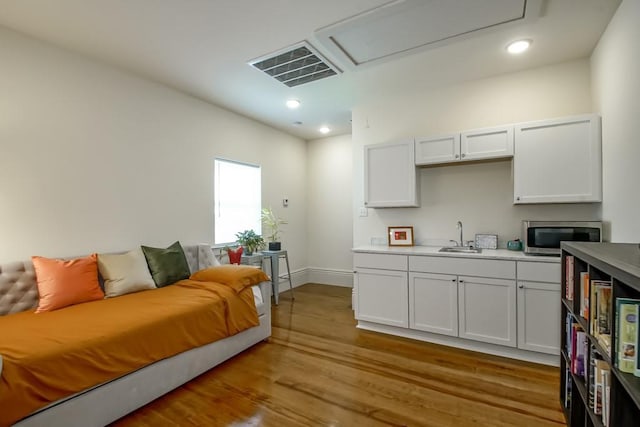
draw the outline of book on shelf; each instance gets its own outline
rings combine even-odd
[[[602,379],[602,401],[601,416],[602,422],[605,427],[609,427],[610,413],[610,397],[611,377],[611,373],[610,368],[607,364],[608,369],[604,369],[601,371]]]
[[[573,342],[573,350],[572,361],[573,373],[577,376],[585,377],[586,374],[585,365],[587,355],[586,348],[588,339],[586,333],[579,327],[573,330],[575,331]]]
[[[574,289],[574,256],[568,255],[565,259],[565,298],[569,301],[573,301]]]
[[[592,309],[589,314],[589,333],[593,336],[597,338],[597,309]],[[596,289],[593,282],[590,285],[590,305],[595,308],[597,307],[597,298]]]
[[[596,379],[596,367],[597,351],[594,345],[589,345],[589,356],[588,379],[587,383],[588,387],[588,405],[595,413]]]
[[[572,354],[572,340],[573,336],[572,332],[574,323],[574,319],[571,313],[567,311],[565,322],[566,347],[565,349],[568,359],[571,360]]]
[[[595,345],[589,345],[589,359],[587,387],[588,395],[587,403],[589,408],[605,422],[605,414],[608,410],[608,402],[605,395],[607,385],[610,380],[610,365],[604,360],[602,355]]]
[[[604,397],[605,389],[607,384],[606,383],[609,379],[610,372],[610,368],[608,364],[602,359],[597,359],[595,365],[594,379],[595,383],[595,398],[594,413],[598,415],[603,415],[604,410],[603,409],[606,403]]]
[[[589,319],[589,307],[590,291],[589,272],[580,272],[580,316],[586,319]]]
[[[577,331],[580,327],[578,323],[576,323],[572,318],[571,328],[568,335],[567,339],[569,347],[568,354],[569,359],[570,363],[570,369],[572,373],[575,371],[575,344]]]
[[[634,375],[637,377],[640,377],[640,349],[636,347],[636,362]],[[640,343],[640,325],[639,323],[636,327],[637,336],[636,339],[636,344]],[[639,310],[640,312],[640,307]]]
[[[617,354],[616,361],[618,369],[623,372],[635,374],[638,342],[638,320],[640,300],[627,298],[616,298],[616,344]]]
[[[610,357],[611,354],[611,313],[612,309],[611,304],[611,281],[592,280],[590,284],[591,292],[590,328],[591,334],[603,348]]]
[[[572,385],[572,380],[571,373],[569,369],[565,369],[565,387],[564,402],[564,406],[565,408],[569,408],[571,403]]]

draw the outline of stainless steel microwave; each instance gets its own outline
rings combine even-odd
[[[529,254],[552,255],[561,255],[560,243],[563,241],[602,242],[602,222],[598,221],[533,221],[525,220],[523,223],[523,246],[524,252]]]

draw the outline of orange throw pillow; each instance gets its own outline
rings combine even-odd
[[[198,271],[191,275],[190,279],[195,281],[210,282],[217,282],[231,287],[234,291],[239,292],[245,288],[271,279],[261,270],[255,267],[235,265],[226,265],[212,267]]]
[[[67,261],[34,256],[32,258],[36,276],[39,295],[39,301],[36,313],[40,313],[54,310],[79,303],[102,299],[104,298],[104,294],[99,285],[98,276],[97,254],[93,254],[87,257]]]

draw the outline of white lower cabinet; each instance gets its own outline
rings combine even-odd
[[[453,336],[458,336],[458,293],[457,276],[450,275],[419,273],[410,272],[409,277],[409,328]]]
[[[356,305],[356,319],[401,327],[408,327],[408,305],[407,272],[386,270],[358,269],[356,273],[357,300]]]
[[[513,280],[460,276],[458,282],[459,337],[513,347],[517,345],[516,284]]]
[[[450,335],[473,340],[513,347],[517,345],[516,284],[516,261],[486,259],[433,256],[409,256],[410,280],[410,327],[414,329]],[[430,297],[432,301],[425,301]]]
[[[518,310],[518,348],[555,355],[560,355],[560,329],[556,326],[560,324],[561,309],[560,304],[560,264],[549,264],[518,262],[517,302]]]
[[[408,328],[408,284],[407,257],[398,255],[372,254],[355,253],[354,260],[355,315],[358,320],[371,322],[400,327]]]
[[[560,340],[558,324],[560,324],[560,263],[438,256],[355,253],[354,258],[355,273],[354,282],[354,307],[357,320],[365,323],[360,327],[430,341],[443,342],[434,334],[443,335],[442,339],[469,340],[500,346],[510,353],[521,356],[525,353],[552,355],[559,355]],[[491,352],[493,347],[478,343],[470,348]],[[382,325],[404,328],[395,332]],[[468,349],[471,341],[460,341],[461,345]],[[443,341],[450,345],[456,341]],[[377,330],[374,324],[381,325]]]

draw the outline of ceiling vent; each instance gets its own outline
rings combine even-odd
[[[258,58],[249,62],[250,65],[274,78],[287,86],[292,87],[300,85],[336,75],[341,71],[318,53],[308,42],[303,42],[286,49],[269,55]]]

